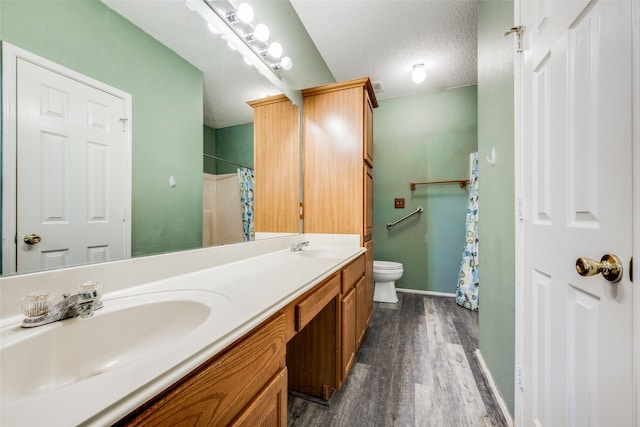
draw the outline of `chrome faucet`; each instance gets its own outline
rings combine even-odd
[[[103,307],[102,301],[100,300],[102,291],[101,285],[100,288],[82,290],[76,294],[72,295],[68,294],[63,294],[63,299],[57,303],[50,309],[42,309],[34,315],[23,308],[26,316],[22,323],[22,327],[27,328],[40,326],[62,320],[79,316],[83,318],[87,318],[93,316],[94,311]]]
[[[301,242],[292,244],[291,249],[292,252],[297,252],[301,251],[303,247],[305,247],[309,245],[309,241],[305,241]]]

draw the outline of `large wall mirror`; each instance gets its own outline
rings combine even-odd
[[[230,51],[226,42],[210,32],[204,19],[187,7],[183,0],[119,0],[43,1],[3,0],[0,4],[0,39],[4,42],[101,83],[129,95],[130,117],[118,117],[119,123],[129,134],[130,154],[130,185],[130,205],[121,215],[130,228],[127,256],[133,257],[203,247],[203,222],[207,209],[217,209],[226,202],[208,208],[203,202],[203,188],[207,186],[205,176],[222,177],[215,185],[220,187],[225,176],[237,176],[239,166],[253,167],[253,111],[245,102],[281,92],[253,67],[246,65],[238,53]],[[295,67],[282,80],[294,90],[331,82],[333,78],[312,43],[289,2],[257,2],[254,13],[270,25],[272,37],[279,38]],[[36,175],[42,185],[53,187],[71,176],[52,167],[57,164],[71,170],[78,163],[61,150],[39,153],[31,167],[33,172],[17,182],[15,171],[7,167],[7,153],[3,152],[3,188],[15,186],[16,199],[20,197],[21,184]],[[31,233],[16,226],[16,234],[2,236],[4,274],[16,272],[5,265],[12,242],[30,248],[45,243],[46,236],[39,236],[42,241],[22,242]],[[45,83],[46,93],[40,90],[33,97],[44,96],[54,114],[66,109],[64,90],[54,84]],[[92,162],[84,162],[85,174],[98,170],[106,161],[102,142],[98,141]],[[70,209],[71,193],[57,206],[60,222]],[[50,268],[78,264],[64,259],[64,253],[61,258],[51,257]],[[3,231],[6,227],[7,211],[14,211],[18,202],[7,204],[3,193]],[[93,102],[97,125],[102,124],[99,113],[108,102],[101,99]],[[94,258],[88,256],[86,262],[122,258],[98,252]],[[102,188],[115,185],[113,176],[103,173]],[[244,235],[219,239],[218,244],[244,240]],[[8,110],[3,106],[3,120],[12,120],[17,112]],[[64,144],[56,131],[47,131],[61,148]],[[80,229],[66,232],[71,240],[84,232]],[[18,269],[18,273],[38,270],[29,267]],[[18,145],[23,132],[14,131]],[[34,103],[44,109],[42,98]],[[94,197],[76,194],[81,200]],[[26,165],[13,168],[28,171]]]

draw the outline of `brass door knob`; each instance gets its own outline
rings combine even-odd
[[[24,242],[30,245],[36,244],[40,242],[41,241],[41,237],[38,235],[34,233],[31,233],[24,236]]]
[[[606,254],[602,257],[600,262],[589,258],[578,258],[576,261],[576,271],[582,276],[586,277],[595,275],[601,273],[605,279],[613,283],[617,282],[623,277],[623,266],[619,258],[615,255]]]

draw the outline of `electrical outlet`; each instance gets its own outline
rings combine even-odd
[[[394,201],[394,207],[397,209],[404,209],[405,207],[405,199],[403,198],[395,198]]]

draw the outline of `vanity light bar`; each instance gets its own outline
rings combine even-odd
[[[220,10],[214,5],[214,1],[204,0],[185,0],[188,7],[200,14],[207,22],[211,26],[217,30],[223,38],[227,40],[229,44],[237,49],[249,63],[256,67],[257,70],[288,97],[295,104],[300,104],[302,100],[300,94],[290,88],[282,81],[282,77],[273,65],[268,61],[267,57],[257,50],[259,48],[252,45],[253,41],[247,40],[247,35],[243,34],[240,29],[245,27],[252,28],[250,25],[238,25],[243,23],[239,20],[232,23],[227,19],[228,11]],[[266,50],[266,44],[263,43],[262,51]]]

